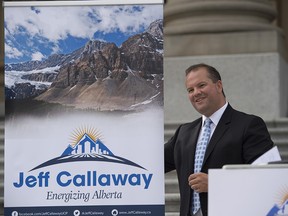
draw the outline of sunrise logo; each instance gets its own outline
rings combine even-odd
[[[111,150],[105,146],[105,144],[101,141],[100,136],[101,136],[99,132],[93,128],[84,127],[79,129],[75,130],[71,137],[71,142],[61,155],[61,156],[54,158],[39,165],[29,171],[32,171],[41,168],[57,164],[64,163],[72,162],[89,161],[107,162],[118,163],[138,167],[144,169],[143,167],[129,160],[119,156],[113,154]]]
[[[285,192],[282,192],[284,193],[279,196],[281,197],[278,203],[279,204],[274,204],[274,205],[266,216],[288,216],[288,191],[286,188]]]

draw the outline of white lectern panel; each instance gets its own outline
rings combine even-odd
[[[267,216],[288,215],[288,165],[280,166],[268,165],[266,166],[235,166],[236,169],[230,169],[231,167],[227,169],[219,169],[209,170],[209,185],[208,208],[208,216]]]

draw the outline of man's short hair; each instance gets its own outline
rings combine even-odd
[[[214,83],[221,79],[220,73],[216,70],[217,69],[209,65],[202,63],[199,64],[196,64],[191,66],[187,68],[185,72],[186,74],[186,76],[192,71],[198,70],[200,68],[206,68],[209,74],[209,76]]]

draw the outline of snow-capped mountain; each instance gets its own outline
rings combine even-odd
[[[145,32],[129,37],[119,48],[113,43],[94,40],[90,40],[81,48],[67,55],[53,55],[45,60],[5,65],[5,94],[6,100],[13,99],[32,99],[39,100],[51,103],[57,103],[83,109],[112,110],[129,110],[138,108],[142,105],[152,104],[163,105],[163,20],[157,20],[149,26]]]

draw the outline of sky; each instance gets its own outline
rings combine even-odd
[[[148,27],[150,23],[158,19],[163,19],[163,5],[137,5],[105,6],[101,6],[54,6],[30,7],[26,6],[20,7],[5,7],[4,11],[5,55],[5,64],[10,63],[16,63],[34,60],[43,60],[53,54],[64,54],[69,53],[85,45],[88,40],[92,39],[110,42],[114,42],[119,47],[128,37],[144,31]]]

